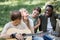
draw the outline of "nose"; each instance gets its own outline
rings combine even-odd
[[[27,12],[27,17],[29,15]]]

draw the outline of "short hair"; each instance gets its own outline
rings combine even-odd
[[[21,19],[21,12],[17,11],[12,11],[11,14],[11,20],[13,21],[17,19]]]
[[[41,13],[41,8],[40,7],[37,7],[33,9],[36,10],[40,13]]]
[[[53,6],[52,5],[48,5],[45,7],[49,7],[52,8],[53,11]]]

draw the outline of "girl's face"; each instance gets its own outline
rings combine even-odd
[[[26,17],[28,17],[28,11],[24,10],[23,12],[23,16]]]
[[[37,10],[33,10],[32,16],[34,17],[38,17],[39,16],[39,12]]]
[[[22,10],[21,15],[22,13],[22,15],[26,20],[28,17],[28,11],[26,10]]]

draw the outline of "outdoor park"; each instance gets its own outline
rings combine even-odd
[[[29,14],[32,14],[32,12],[35,7],[40,7],[41,8],[41,14],[43,14],[46,10],[45,10],[46,5],[50,4],[50,5],[53,5],[54,11],[55,13],[60,14],[60,0],[0,0],[0,34],[4,27],[4,25],[12,20],[10,19],[10,13],[11,11],[18,10],[22,8],[26,8],[28,10]],[[48,24],[46,23],[49,27],[52,27],[53,24],[55,27],[56,25],[54,25],[54,23],[56,21],[56,19],[55,20],[53,19],[54,21],[52,22],[50,21],[51,23],[50,23],[50,26],[48,25],[49,23]],[[60,39],[57,38],[58,40],[60,40]],[[16,38],[16,35],[15,35],[15,38]],[[49,18],[51,15],[48,17]],[[19,22],[21,21],[19,20]],[[45,29],[44,27],[43,29]],[[16,26],[16,25],[13,25]],[[19,17],[21,17],[19,16]],[[50,12],[51,13],[51,12]],[[59,16],[60,17],[60,16]],[[18,19],[18,18],[17,18]],[[50,19],[49,19],[50,20]],[[45,20],[44,20],[45,21]],[[60,22],[60,21],[59,21]],[[43,23],[43,22],[42,23]],[[43,24],[44,25],[44,24]],[[40,25],[39,25],[40,26]],[[51,30],[51,29],[50,29]],[[31,30],[30,30],[31,31]],[[28,31],[27,31],[28,32]],[[4,35],[3,36],[4,36]],[[10,35],[11,36],[11,35]],[[0,39],[1,40],[1,39]],[[2,40],[3,40],[3,39]]]
[[[17,10],[19,10],[21,8],[26,8],[29,12],[31,15],[33,8],[38,6],[41,7],[42,11],[41,13],[45,12],[44,11],[45,5],[48,4],[52,4],[54,7],[54,11],[59,14],[60,12],[60,0],[0,0],[0,32],[1,32],[5,24],[10,21],[10,17],[9,14],[10,16],[10,11]]]

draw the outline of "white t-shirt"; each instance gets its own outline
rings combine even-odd
[[[52,32],[53,30],[50,20],[50,18],[48,18],[47,26],[47,30],[48,32]]]
[[[22,21],[21,22],[19,25],[15,26],[10,22],[7,23],[4,27],[2,32],[1,33],[1,34],[5,34],[9,28],[13,28],[22,29],[28,28],[26,24]]]

